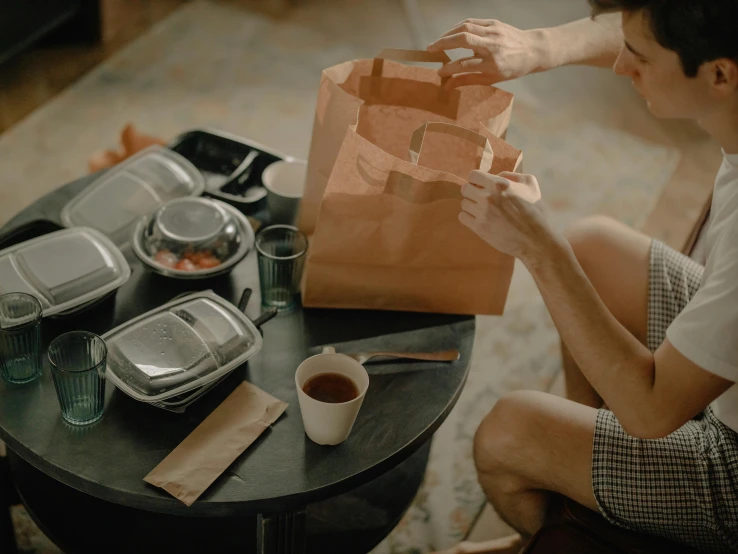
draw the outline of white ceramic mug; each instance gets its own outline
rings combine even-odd
[[[297,369],[295,380],[302,417],[306,433],[311,440],[322,445],[336,445],[346,440],[350,433],[364,399],[369,383],[369,377],[364,367],[355,360],[342,354],[332,353],[324,353],[313,356],[304,361]],[[303,388],[309,379],[317,375],[326,373],[335,373],[348,377],[357,387],[359,394],[355,399],[342,403],[329,403],[318,401],[304,392]]]
[[[270,224],[281,224],[294,225],[298,214],[300,201],[303,195],[306,178],[307,163],[299,160],[282,160],[269,165],[264,171],[262,180],[267,193],[267,206],[270,216]]]

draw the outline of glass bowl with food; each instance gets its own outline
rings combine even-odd
[[[135,254],[147,268],[164,276],[181,279],[202,279],[222,275],[229,272],[244,258],[254,245],[254,233],[248,220],[240,211],[220,201],[198,197],[189,197],[169,201],[140,221],[135,230],[131,243]]]

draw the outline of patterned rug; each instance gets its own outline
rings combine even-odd
[[[307,0],[280,18],[271,19],[248,10],[238,2],[198,0],[186,5],[0,138],[0,222],[47,191],[86,172],[87,155],[101,148],[114,146],[119,130],[128,122],[135,122],[142,130],[169,139],[182,131],[202,126],[212,126],[243,135],[294,156],[307,156],[315,99],[321,69],[356,57],[370,57],[384,46],[411,47],[407,23],[397,0],[375,0],[369,9],[364,1]],[[529,274],[518,264],[504,317],[478,317],[477,337],[469,382],[456,408],[435,437],[429,469],[422,490],[401,524],[375,552],[379,554],[415,554],[448,547],[466,536],[485,503],[476,479],[471,454],[472,437],[478,424],[499,397],[516,388],[548,390],[560,371],[557,333]],[[505,86],[518,95],[507,141],[524,151],[524,171],[538,175],[554,223],[559,229],[587,214],[605,213],[637,227],[644,221],[680,159],[678,151],[648,143],[582,113],[587,93],[558,99],[554,110],[538,76]],[[511,2],[428,0],[422,3],[424,17],[435,34],[464,18],[492,12],[501,19],[520,18],[525,6],[544,6],[531,16],[555,24],[587,12],[583,0],[561,0],[555,10],[539,0]],[[58,552],[32,525],[21,508],[14,511],[22,550],[27,553],[46,554]]]

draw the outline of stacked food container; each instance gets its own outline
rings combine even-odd
[[[229,273],[254,247],[255,235],[246,213],[256,219],[263,215],[266,194],[261,179],[264,168],[285,157],[233,136],[215,131],[195,130],[179,136],[169,148],[151,146],[100,175],[61,210],[61,221],[67,227],[0,250],[0,293],[21,292],[35,296],[41,304],[44,316],[67,316],[95,306],[125,284],[132,272],[124,256],[134,254],[147,270],[175,279],[206,279]],[[258,351],[263,341],[258,326],[275,313],[269,313],[254,323],[238,308],[209,290],[187,294],[123,324],[102,336],[108,346],[107,377],[119,388],[134,399],[180,413]],[[246,304],[250,291],[242,299]]]
[[[102,336],[108,347],[108,378],[122,391],[137,400],[173,411],[182,411],[235,369],[261,349],[262,338],[258,327],[267,317],[254,323],[239,309],[210,290],[186,295],[127,322]],[[248,292],[242,300],[242,305],[248,302]]]
[[[105,235],[92,228],[75,228],[53,232],[0,251],[0,293],[20,292],[32,295],[38,299],[42,307],[44,316],[70,315],[86,309],[113,293],[127,281],[131,273],[129,266],[119,249]]]

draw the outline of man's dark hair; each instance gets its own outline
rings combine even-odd
[[[655,39],[661,46],[676,52],[679,56],[685,75],[689,77],[696,77],[699,68],[703,63],[722,58],[728,58],[738,62],[738,0],[588,0],[593,9],[593,16],[603,13],[615,11],[634,12],[642,10]]]

